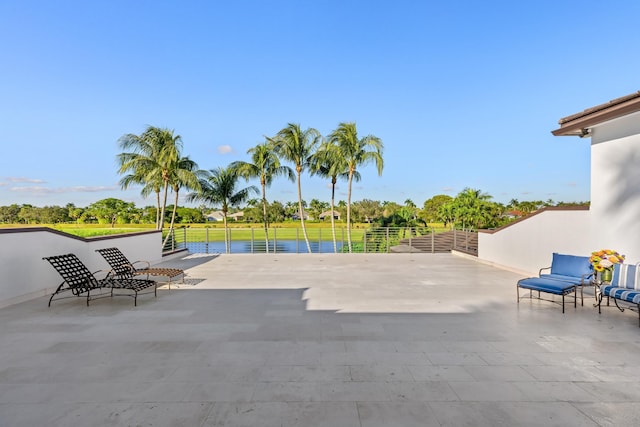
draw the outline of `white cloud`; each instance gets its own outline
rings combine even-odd
[[[6,180],[11,183],[27,183],[38,184],[45,183],[45,181],[40,179],[35,179],[23,177],[7,177]]]
[[[234,152],[233,148],[229,145],[220,145],[222,146],[218,146],[217,150],[219,154],[226,155],[224,154],[229,154]]]
[[[51,188],[39,186],[30,186],[28,187],[13,187],[9,188],[9,191],[33,194],[53,194],[76,193],[90,193],[119,190],[119,187],[115,186],[83,186],[65,187]]]

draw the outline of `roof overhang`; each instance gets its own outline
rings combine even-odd
[[[552,131],[553,136],[574,136],[585,137],[590,136],[590,129],[599,124],[633,113],[640,111],[640,90],[638,92],[619,98],[610,101],[587,109],[582,112],[565,117],[559,120],[560,128]]]

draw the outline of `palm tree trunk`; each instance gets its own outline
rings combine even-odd
[[[227,216],[225,211],[223,209],[223,216],[225,235],[225,253],[229,254],[230,253],[229,246],[229,238],[227,220]]]
[[[176,190],[175,193],[175,200],[172,215],[169,232],[165,238],[165,239],[162,246],[164,248],[165,245],[168,240],[169,236],[173,233],[174,229],[175,218],[177,209],[178,197],[178,191],[180,190]]]
[[[164,221],[166,205],[168,192],[168,182],[165,182],[163,201],[161,209],[161,214],[159,219],[158,230],[162,230],[164,226]]]
[[[268,226],[267,212],[266,191],[266,184],[262,182],[262,193],[263,215],[264,224],[265,240],[265,253],[269,254],[269,249]]]
[[[308,252],[308,253],[312,253],[311,249],[310,244],[306,230],[304,220],[304,216],[302,203],[301,186],[301,176],[299,171],[297,172],[298,178],[297,180],[298,194],[299,214],[302,228]]]
[[[351,229],[351,200],[352,186],[353,172],[351,171],[349,172],[348,183],[347,208],[347,231],[348,247],[349,253],[352,253]]]
[[[159,229],[160,209],[160,191],[157,191],[156,194],[156,219],[155,226],[156,224],[156,229]]]
[[[333,241],[334,253],[338,253],[337,252],[336,232],[335,227],[334,209],[335,203],[335,185],[336,177],[332,178],[332,185],[331,206],[331,221],[332,233]]]

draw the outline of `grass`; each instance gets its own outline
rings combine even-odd
[[[154,224],[116,224],[113,228],[109,225],[103,224],[41,224],[35,225],[13,224],[2,224],[0,227],[5,228],[32,227],[47,227],[84,238],[154,230]],[[188,241],[205,241],[208,237],[208,241],[224,241],[224,225],[220,223],[208,223],[204,224],[177,224],[176,233],[180,233],[186,228]],[[305,240],[298,220],[270,224],[269,233],[269,239],[286,240]],[[260,240],[264,239],[263,223],[240,223],[230,222],[229,227],[232,240]],[[331,222],[305,222],[308,237],[310,241],[332,241]],[[370,230],[372,224],[362,223],[352,224],[352,242],[363,241],[365,231]],[[347,239],[346,223],[340,222],[336,224],[336,237],[337,241],[346,243]],[[446,230],[442,224],[430,224],[437,232]],[[179,234],[176,239],[181,240]]]

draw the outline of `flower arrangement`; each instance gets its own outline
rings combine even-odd
[[[614,264],[623,263],[626,256],[621,255],[617,252],[609,249],[603,249],[601,250],[592,252],[589,261],[593,267],[596,272],[601,272],[605,270],[612,270]]]

